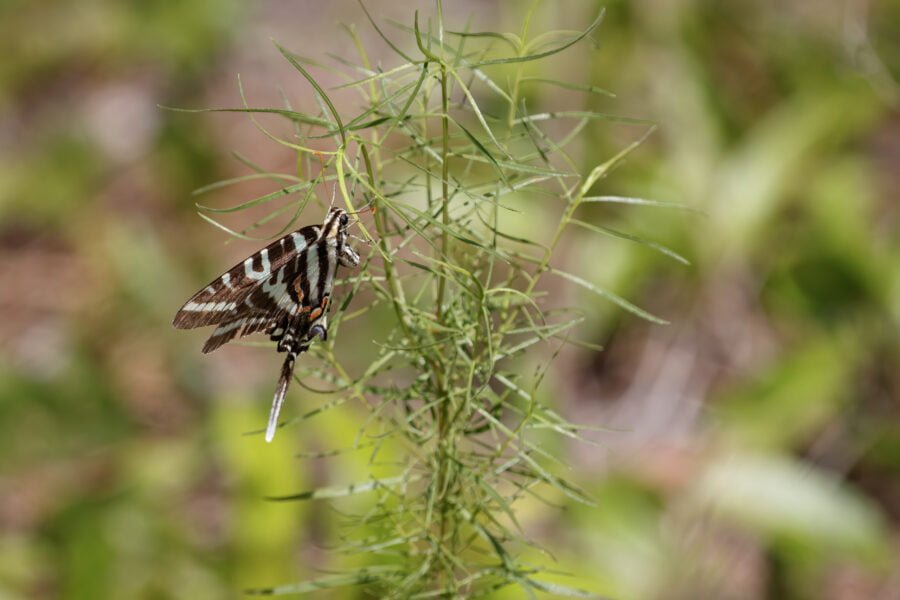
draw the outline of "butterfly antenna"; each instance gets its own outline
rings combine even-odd
[[[373,201],[371,198],[368,202],[361,207],[355,211],[346,213],[349,215],[357,215],[372,209]]]

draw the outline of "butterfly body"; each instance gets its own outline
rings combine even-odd
[[[173,322],[176,329],[218,325],[202,349],[204,353],[211,352],[234,338],[261,332],[277,343],[277,350],[287,354],[277,386],[265,438],[271,442],[277,423],[277,418],[291,377],[297,355],[306,350],[316,337],[327,339],[327,310],[338,266],[355,267],[360,263],[360,256],[347,242],[348,214],[341,208],[331,208],[322,226],[307,226],[286,235],[234,266],[191,297],[177,313]]]

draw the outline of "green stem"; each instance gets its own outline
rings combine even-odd
[[[433,484],[438,495],[436,505],[438,511],[439,529],[437,538],[439,558],[443,554],[451,556],[455,553],[453,547],[447,548],[448,521],[453,517],[447,513],[451,510],[449,498],[452,494],[453,483],[451,479],[452,457],[455,453],[450,414],[451,399],[447,394],[447,382],[445,374],[442,370],[435,373],[438,386],[437,392],[441,400],[438,404],[436,418],[437,434],[436,457],[437,467]],[[440,66],[442,154],[441,177],[441,210],[443,227],[441,232],[440,251],[440,259],[444,261],[448,260],[449,240],[448,229],[450,221],[449,166],[450,145],[449,124],[449,100],[446,64],[441,59]],[[438,322],[442,321],[446,289],[446,273],[439,277],[435,312]],[[443,582],[452,590],[456,581],[449,565],[444,565]],[[441,0],[437,0],[439,36],[443,55],[443,29]]]
[[[442,220],[443,228],[441,233],[440,258],[446,260],[449,242],[448,229],[450,219],[449,213],[449,126],[447,80],[446,67],[442,62],[441,67],[441,75],[442,137]],[[445,291],[446,277],[440,277],[438,284],[436,314],[438,320],[441,320]]]

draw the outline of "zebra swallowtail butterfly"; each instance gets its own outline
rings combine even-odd
[[[203,353],[209,353],[237,337],[262,332],[277,342],[277,351],[287,353],[276,388],[265,435],[266,442],[272,441],[278,422],[278,417],[293,370],[297,355],[308,349],[315,338],[327,339],[327,312],[337,266],[354,267],[360,263],[359,254],[347,243],[348,215],[343,209],[331,207],[323,224],[304,227],[286,235],[234,266],[190,298],[175,316],[173,323],[176,328],[186,329],[218,324],[203,348]]]

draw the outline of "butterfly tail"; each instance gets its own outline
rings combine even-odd
[[[291,351],[286,356],[276,388],[265,435],[266,442],[271,442],[274,437],[278,424],[278,418],[285,396],[290,381],[292,377],[297,354]]]
[[[295,362],[298,355],[306,351],[314,338],[319,337],[324,341],[327,337],[327,322],[323,314],[320,321],[307,330],[308,323],[299,328],[294,324],[286,323],[272,332],[271,339],[278,342],[278,349],[287,353],[276,388],[265,436],[266,442],[271,442],[278,427],[278,418],[290,380],[292,379]],[[307,332],[301,335],[299,331]]]

